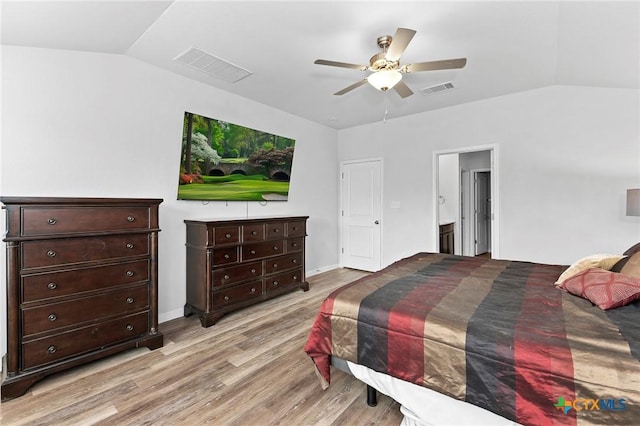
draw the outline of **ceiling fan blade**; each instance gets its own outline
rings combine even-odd
[[[332,61],[320,59],[318,59],[314,61],[314,64],[317,64],[330,66],[346,68],[362,70],[363,71],[369,68],[365,65],[361,65],[341,62]]]
[[[333,94],[336,95],[342,95],[367,83],[367,79],[366,78],[353,84]]]
[[[400,57],[407,47],[409,43],[417,32],[414,30],[403,28],[398,28],[395,34],[392,38],[392,40],[386,55],[386,59],[392,61],[398,61]]]
[[[413,91],[402,81],[400,81],[393,87],[396,91],[401,97],[401,98],[405,98],[413,94]]]
[[[429,71],[436,70],[453,69],[462,68],[466,65],[467,59],[465,58],[459,58],[455,59],[425,62],[405,65],[402,69],[406,72],[412,72]]]

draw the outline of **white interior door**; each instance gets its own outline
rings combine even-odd
[[[469,170],[460,169],[461,176],[460,179],[460,216],[461,220],[460,227],[460,245],[455,247],[460,247],[460,251],[454,254],[471,255],[469,247],[472,247],[469,240],[471,239],[469,230],[471,227],[468,220],[470,216],[469,189]]]
[[[381,267],[381,160],[343,163],[341,168],[342,220],[342,265],[345,267],[369,271],[378,271]]]
[[[475,224],[475,255],[487,253],[490,249],[490,216],[491,208],[490,204],[491,200],[490,195],[490,172],[474,172],[474,202]]]

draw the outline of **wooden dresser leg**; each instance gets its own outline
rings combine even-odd
[[[199,318],[202,326],[206,328],[207,328],[215,324],[223,315],[223,313],[214,313],[212,314],[201,314]]]
[[[13,378],[9,377],[5,377],[2,383],[0,391],[1,395],[1,400],[4,402],[24,395],[34,383],[38,382],[46,376],[45,374],[35,374],[33,375],[21,375]]]

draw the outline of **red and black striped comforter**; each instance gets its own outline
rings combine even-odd
[[[336,356],[479,406],[525,425],[566,424],[640,424],[640,302],[604,312],[585,300],[555,288],[554,283],[566,266],[475,258],[438,254],[420,253],[334,291],[322,304],[304,350],[312,357],[324,386],[328,386],[330,379],[330,355]]]

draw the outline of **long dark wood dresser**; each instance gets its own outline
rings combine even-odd
[[[163,344],[163,336],[158,330],[157,294],[158,224],[158,209],[161,199],[1,197],[6,211],[7,289],[7,352],[3,359],[1,395],[3,401],[23,395],[32,384],[48,375],[134,347],[160,348]]]
[[[183,311],[185,316],[197,314],[203,327],[208,327],[214,324],[226,313],[299,289],[306,291],[310,288],[305,276],[305,244],[307,216],[277,217],[231,220],[186,220],[187,280],[187,301]]]

